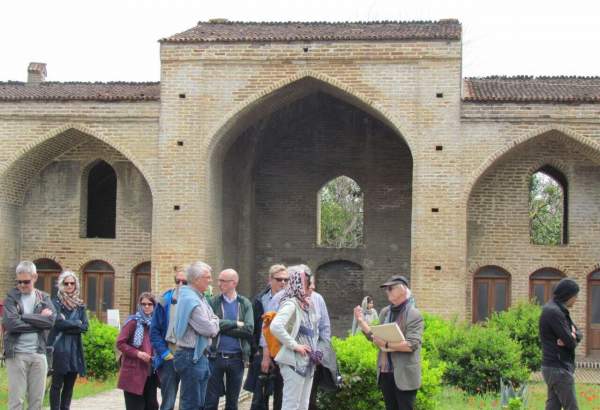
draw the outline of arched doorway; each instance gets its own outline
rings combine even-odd
[[[102,321],[106,321],[106,309],[114,309],[114,280],[115,272],[112,266],[106,262],[101,260],[94,260],[86,264],[82,270],[83,274],[83,290],[84,300],[88,309],[98,317]]]
[[[529,293],[530,299],[534,299],[538,304],[543,305],[551,299],[555,285],[566,275],[559,270],[552,268],[543,268],[536,271],[530,275],[530,289]]]
[[[589,274],[588,279],[587,296],[588,294],[587,307],[588,328],[587,331],[587,354],[593,356],[600,358],[600,270],[597,270]]]
[[[35,287],[49,294],[53,299],[56,295],[58,290],[56,285],[58,277],[62,271],[61,266],[52,259],[44,258],[42,259],[38,259],[34,261],[38,274],[38,278]]]
[[[131,306],[131,312],[136,312],[137,300],[140,294],[144,292],[151,292],[151,261],[147,261],[140,264],[133,269],[132,273],[132,277],[133,285],[132,283]]]
[[[332,325],[332,334],[340,336],[344,335],[352,327],[353,307],[360,304],[365,295],[363,290],[364,286],[364,272],[362,266],[354,262],[346,260],[338,260],[325,263],[317,268],[315,276],[316,278],[316,289],[324,298],[327,304],[330,318]]]
[[[474,276],[473,283],[473,322],[479,322],[488,318],[492,313],[506,310],[510,304],[510,274],[505,270],[497,266],[486,266],[479,269]]]

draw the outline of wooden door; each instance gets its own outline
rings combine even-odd
[[[97,316],[101,321],[106,322],[106,309],[113,309],[114,303],[113,292],[114,294],[114,274],[111,272],[86,272],[84,275],[84,299],[89,310]]]
[[[600,357],[600,271],[596,271],[590,275],[588,283],[588,297],[587,306],[588,328],[587,332],[588,334],[588,354],[595,356]]]

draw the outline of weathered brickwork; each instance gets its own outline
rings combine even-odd
[[[243,293],[252,293],[263,285],[267,266],[273,262],[305,263],[325,277],[332,266],[327,262],[346,261],[362,267],[362,278],[354,276],[344,301],[370,292],[381,306],[385,298],[376,285],[389,274],[399,272],[409,275],[419,307],[431,312],[470,318],[472,277],[478,267],[495,263],[510,272],[512,303],[529,296],[528,275],[541,266],[554,267],[577,279],[582,286],[582,300],[575,308],[575,320],[586,324],[586,277],[600,262],[598,238],[600,155],[600,108],[599,104],[491,103],[462,101],[461,40],[341,41],[161,43],[160,101],[95,102],[91,101],[0,101],[0,270],[0,292],[9,286],[18,259],[46,257],[77,270],[90,259],[104,259],[116,269],[116,295],[121,311],[129,310],[132,268],[139,263],[151,259],[154,291],[172,286],[172,266],[203,258],[217,269],[230,265],[241,270]],[[316,245],[316,193],[325,182],[341,174],[354,178],[365,191],[365,245],[356,249],[329,250]],[[527,180],[532,171],[548,162],[561,170],[569,180],[569,243],[559,247],[533,246],[529,241],[527,210]],[[114,166],[118,177],[116,239],[81,239],[83,193],[87,167],[98,158]],[[320,277],[325,293],[337,292],[335,285]]]

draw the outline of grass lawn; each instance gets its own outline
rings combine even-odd
[[[476,409],[484,409],[495,410],[499,409],[499,396],[492,394],[480,396],[471,396],[456,388],[446,387],[443,391],[438,407],[439,410]],[[580,410],[600,410],[600,385],[586,384],[579,384],[576,386],[577,392],[577,397]],[[546,387],[544,383],[533,383],[529,385],[528,394],[528,404],[527,409],[538,410],[544,408],[546,397]]]
[[[97,394],[106,391],[114,389],[116,386],[116,375],[104,381],[84,378],[78,378],[74,390],[73,399],[81,398]],[[5,367],[0,367],[0,408],[6,408],[8,399],[8,383],[6,369]],[[46,394],[44,405],[48,406],[48,394]],[[50,378],[48,378],[48,387],[50,382]]]

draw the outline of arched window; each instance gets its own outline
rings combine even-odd
[[[89,238],[115,238],[116,226],[116,210],[117,180],[115,171],[109,164],[104,161],[100,161],[89,170],[87,181],[87,210],[86,221],[87,225],[86,236]]]
[[[151,262],[147,261],[140,264],[132,270],[132,276],[133,282],[131,299],[132,301],[132,312],[135,312],[138,298],[141,293],[151,291]]]
[[[544,166],[535,172],[530,178],[529,205],[530,237],[533,244],[544,245],[555,245],[566,244],[568,240],[568,189],[566,177],[558,170],[550,166]]]
[[[588,280],[588,302],[587,306],[588,328],[588,348],[587,355],[600,355],[600,270],[596,270],[589,275]]]
[[[557,269],[551,268],[541,268],[530,275],[530,299],[535,299],[540,305],[544,305],[552,296],[554,288],[556,285],[565,275]]]
[[[99,260],[94,260],[85,265],[83,269],[83,275],[84,281],[83,288],[84,300],[88,308],[91,312],[95,313],[98,318],[102,320],[106,320],[106,309],[113,309],[114,301],[114,269],[106,262]]]
[[[492,313],[506,310],[510,304],[510,274],[502,268],[495,266],[485,266],[477,271],[474,277],[473,288],[473,322],[483,321],[489,317]]]
[[[43,258],[34,261],[38,274],[38,278],[35,287],[51,295],[51,297],[55,297],[57,293],[57,281],[58,277],[62,271],[61,267],[58,263],[51,259]]]
[[[317,216],[319,226],[317,230],[317,244],[324,247],[345,248],[355,248],[363,244],[363,194],[359,185],[351,178],[344,176],[340,176],[326,183],[319,191],[317,200],[318,206]]]

